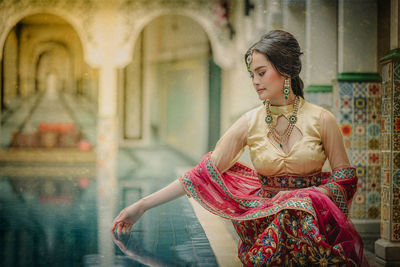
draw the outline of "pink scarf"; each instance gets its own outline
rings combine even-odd
[[[220,173],[213,163],[208,152],[203,158],[198,165],[179,178],[189,197],[193,197],[205,208],[211,212],[224,218],[234,220],[251,220],[275,215],[285,209],[301,210],[310,213],[318,222],[321,234],[325,235],[332,245],[342,250],[344,255],[355,260],[359,266],[363,264],[363,245],[360,237],[347,217],[348,209],[356,189],[357,179],[354,168],[346,168],[335,170],[331,173],[319,173],[304,177],[292,175],[284,175],[269,177],[258,175],[256,171],[244,165],[237,163],[226,172]],[[330,198],[319,190],[314,186],[321,186],[330,192]],[[331,231],[329,236],[324,229],[327,224],[331,224],[335,231]],[[279,193],[265,193],[274,191]]]

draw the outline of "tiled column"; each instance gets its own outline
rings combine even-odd
[[[373,245],[375,241],[379,236],[380,194],[380,153],[379,149],[380,139],[380,100],[381,95],[380,88],[380,78],[377,74],[359,73],[341,73],[338,78],[334,90],[335,105],[334,106],[335,116],[341,128],[345,146],[351,163],[356,169],[358,179],[358,188],[353,200],[350,213],[353,222],[364,241],[364,247],[373,252]]]
[[[381,149],[382,160],[381,183],[381,238],[375,242],[375,248],[376,260],[386,266],[400,266],[400,164],[400,96],[400,54],[398,34],[399,30],[399,23],[398,19],[399,11],[399,4],[397,0],[391,0],[390,11],[391,9],[390,30],[390,46],[392,50],[385,57],[381,59],[382,89],[382,113],[381,124],[382,128]]]
[[[332,98],[331,94],[332,88],[332,80],[335,78],[337,71],[337,1],[323,0],[307,0],[306,5],[306,18],[305,63],[305,89],[306,97],[312,102],[320,103],[321,101],[332,102]]]
[[[381,176],[381,209],[381,238],[375,244],[375,252],[378,261],[388,266],[400,266],[400,167],[400,72],[400,49],[395,49],[390,52],[390,54],[382,59],[382,110],[381,125],[382,129],[381,144],[382,165]]]
[[[353,0],[355,1],[338,0],[338,74],[333,92],[334,102],[334,112],[341,128],[345,144],[351,164],[356,168],[358,179],[358,189],[353,199],[350,215],[353,222],[364,241],[364,248],[373,251],[375,241],[379,238],[380,194],[380,104],[381,98],[380,77],[377,73],[377,5],[375,1]]]

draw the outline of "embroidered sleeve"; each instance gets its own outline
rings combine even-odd
[[[227,170],[237,162],[243,152],[247,142],[248,123],[246,115],[244,115],[236,121],[218,141],[215,148],[212,153],[211,158],[218,169],[221,173],[225,172]]]
[[[332,169],[332,174],[325,184],[320,186],[329,192],[331,198],[342,211],[344,214],[348,215],[348,210],[357,188],[357,179],[355,169],[350,164],[346,151],[340,129],[333,115],[327,110],[322,111],[320,120],[321,124],[321,139],[328,159]]]
[[[355,171],[355,168],[349,167],[343,168],[333,170],[331,176],[328,180],[326,184],[320,186],[325,189],[329,192],[331,198],[336,205],[340,208],[343,213],[347,216],[351,201],[356,191],[357,179]]]

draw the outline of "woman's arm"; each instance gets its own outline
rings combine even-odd
[[[340,128],[339,127],[334,116],[328,111],[325,110],[321,112],[320,122],[321,124],[321,140],[323,144],[324,148],[332,170],[345,167],[350,167],[351,165],[348,158]]]
[[[247,143],[248,123],[248,118],[244,115],[238,119],[227,131],[220,139],[217,143],[215,148],[211,155],[211,159],[212,159],[215,165],[221,173],[225,172],[227,170],[236,163],[242,154]]]
[[[320,186],[321,189],[325,189],[327,194],[347,216],[348,208],[357,188],[357,179],[354,168],[350,164],[344,144],[342,135],[339,127],[333,115],[327,111],[323,111],[321,114],[321,139],[328,159],[332,169],[332,174],[326,184]]]
[[[185,192],[182,186],[178,180],[175,181],[158,191],[142,199],[123,209],[120,213],[114,220],[112,227],[112,231],[113,230],[117,229],[118,235],[121,231],[123,232],[129,232],[135,222],[143,215],[145,211],[162,204],[173,200],[185,194]]]
[[[112,230],[116,229],[118,233],[129,231],[139,218],[143,215],[145,211],[162,204],[170,201],[186,194],[186,192],[178,179],[171,184],[156,192],[136,202],[122,210],[119,215],[115,218],[112,226]],[[212,159],[217,168],[222,172],[226,171],[228,169],[235,163],[242,153],[247,140],[247,120],[245,116],[242,116],[238,121],[234,123],[218,142],[211,156]]]

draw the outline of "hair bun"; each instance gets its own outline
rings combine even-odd
[[[288,75],[292,77],[292,89],[295,94],[304,97],[303,89],[304,85],[299,75],[302,68],[300,57],[303,54],[297,41],[293,35],[288,32],[281,30],[273,30],[262,36],[260,40],[249,48],[245,55],[245,62],[248,67],[247,58],[254,50],[265,55],[267,59],[281,75]]]

